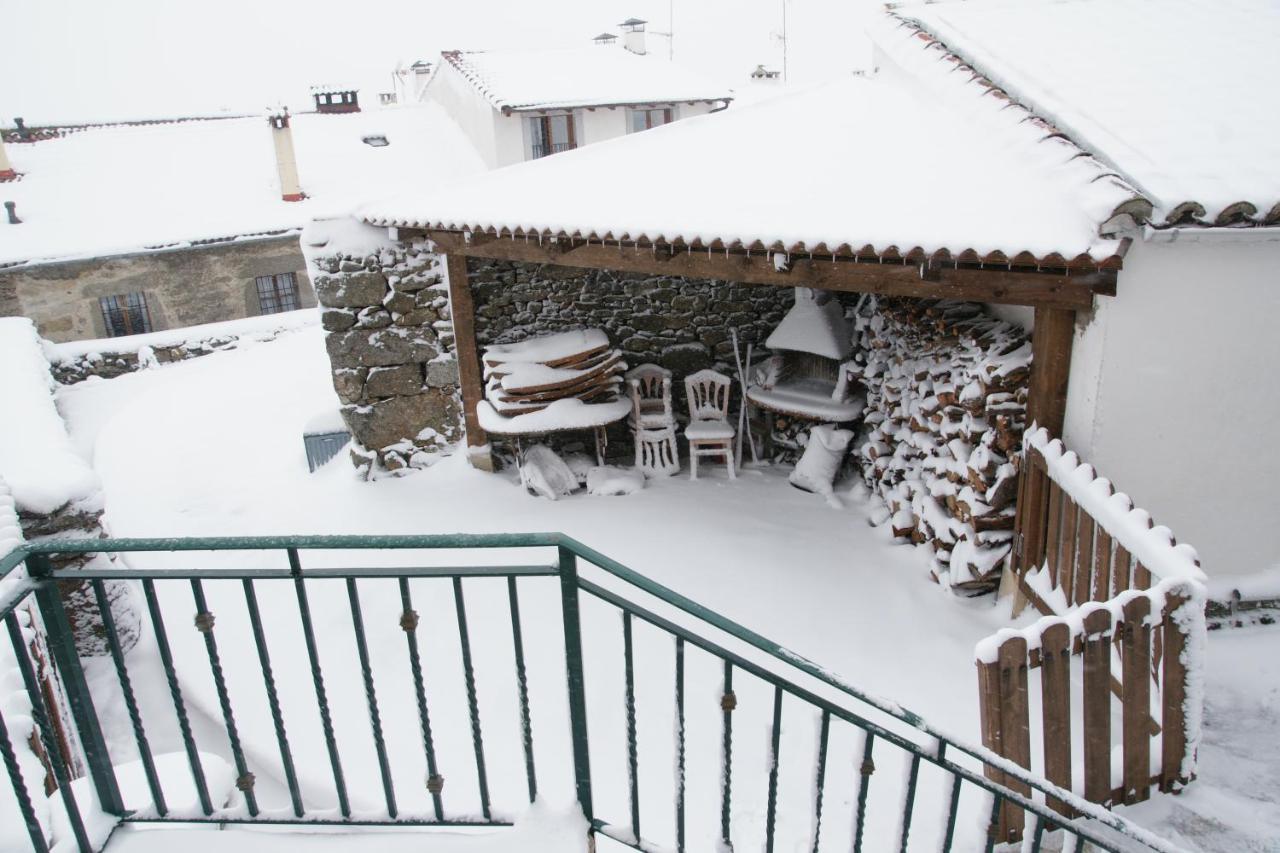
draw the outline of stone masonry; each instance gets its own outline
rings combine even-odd
[[[462,437],[461,408],[456,361],[448,348],[452,340],[447,291],[439,258],[422,245],[397,244],[368,255],[322,254],[310,258],[312,278],[319,302],[334,386],[342,404],[342,415],[354,437],[353,462],[367,475],[426,467]]]

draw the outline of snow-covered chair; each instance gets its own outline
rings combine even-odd
[[[712,370],[703,370],[685,377],[685,382],[690,421],[685,428],[685,437],[689,444],[691,471],[691,479],[697,479],[699,456],[723,457],[731,480],[737,478],[734,466],[733,443],[735,429],[729,422],[729,410],[731,378]]]
[[[669,476],[680,470],[675,434],[675,419],[672,406],[671,384],[672,372],[658,365],[644,363],[625,374],[632,403],[632,412],[627,421],[633,432],[635,448],[635,466],[647,476]]]

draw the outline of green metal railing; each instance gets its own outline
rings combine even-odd
[[[961,822],[986,828],[985,850],[994,849],[996,816],[1006,801],[1025,809],[1031,821],[1029,849],[1037,851],[1046,832],[1057,831],[1106,851],[1177,850],[1165,841],[983,749],[952,739],[907,710],[864,693],[778,645],[564,535],[534,534],[49,541],[27,545],[0,560],[0,579],[25,562],[28,576],[12,584],[0,607],[31,706],[33,721],[79,850],[95,850],[32,661],[18,613],[34,600],[99,806],[122,821],[507,826],[515,808],[493,804],[472,643],[473,632],[504,630],[514,666],[519,750],[530,803],[539,795],[526,639],[540,636],[527,630],[519,593],[531,583],[557,586],[559,613],[537,612],[561,634],[569,729],[562,754],[541,754],[544,763],[571,767],[575,797],[593,831],[640,850],[661,846],[642,831],[652,820],[669,826],[676,851],[729,846],[749,840],[773,853],[780,819],[804,812],[815,852],[824,848],[824,800],[830,812],[831,743],[841,727],[858,740],[852,765],[857,792],[844,791],[851,809],[853,851],[868,843],[908,850],[924,766],[945,786],[937,849],[951,851]],[[446,807],[439,726],[433,726],[424,648],[413,592],[446,584],[451,593],[469,732],[443,731],[446,738],[470,738],[478,812]],[[107,599],[106,582],[132,581],[139,587],[198,805],[197,813],[171,809],[153,753],[148,715],[138,699],[139,667],[126,656]],[[110,657],[146,784],[146,802],[126,804],[58,589],[59,580],[88,581],[99,607]],[[393,686],[406,692],[410,680],[430,804],[406,809],[392,771],[402,752],[390,749],[383,722],[389,663],[373,659],[366,626],[372,623],[359,593],[375,584],[395,586],[397,611],[373,616],[397,621],[407,641],[407,669]],[[672,642],[672,695],[655,703],[674,710],[674,780],[665,816],[644,808],[639,723],[655,699],[643,691],[638,664],[639,626]],[[583,644],[604,643],[599,620],[583,622],[584,604],[620,613],[625,765],[593,777],[592,752],[610,744],[588,722],[618,696],[590,689]],[[110,569],[54,570],[49,559],[56,554],[218,552],[283,553],[287,567],[134,569],[119,561]],[[544,565],[312,566],[316,552],[469,551],[475,549],[553,549],[556,559]],[[205,712],[222,727],[239,794],[219,803],[208,782],[183,680],[198,664],[208,666],[217,710]],[[310,599],[318,583],[344,584],[360,684],[334,683],[327,675]],[[263,806],[257,774],[265,772],[242,739],[228,668],[260,678],[276,741],[270,769],[282,803]],[[753,709],[768,719],[769,747],[760,782],[765,801],[762,827],[748,830],[742,790],[749,768],[734,757],[745,748],[734,727],[745,679],[772,696]],[[258,595],[266,581],[291,586],[313,695],[283,695],[267,635],[279,600]],[[282,706],[304,700],[318,712],[336,806],[308,802]],[[781,807],[780,766],[796,758],[782,754],[784,715],[798,704],[817,725],[811,791],[802,807]],[[344,763],[343,736],[331,707],[333,690],[363,693],[376,773],[353,779]],[[864,838],[876,762],[896,753],[905,762],[894,838]],[[205,584],[237,585],[255,651],[224,660]],[[0,719],[0,750],[34,851],[49,850],[48,832],[34,803],[42,795],[22,774],[13,743],[28,736]],[[173,614],[156,588],[186,584],[207,661],[188,660],[190,644],[174,649],[165,617]],[[504,580],[509,627],[469,620],[464,585]],[[697,704],[704,695],[687,685],[689,650],[712,662],[720,679],[714,709]],[[721,722],[717,749],[689,749],[686,722],[691,714],[712,711]],[[718,790],[691,792],[686,771],[715,754]],[[688,816],[718,806],[718,837],[691,837]],[[593,796],[603,781],[626,788],[622,815]],[[1030,798],[984,778],[988,764],[1032,788]],[[355,807],[351,786],[360,792],[380,791],[378,809]],[[1068,804],[1081,816],[1069,821],[1045,805],[1046,796]],[[977,805],[961,803],[964,789],[980,793]]]

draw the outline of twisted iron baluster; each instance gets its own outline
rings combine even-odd
[[[512,622],[513,641],[521,716],[522,738],[526,767],[528,793],[531,804],[536,798],[537,790],[527,678],[525,664],[516,580],[514,576],[507,577],[510,613]]]
[[[626,730],[627,742],[628,780],[631,815],[631,829],[636,844],[640,843],[639,793],[638,784],[638,750],[637,743],[634,674],[634,657],[631,613],[623,611],[622,617],[624,648]]]
[[[356,582],[355,578],[347,578],[346,583],[351,610],[353,627],[369,710],[370,720],[386,803],[389,816],[395,818],[398,812],[379,711]]]
[[[426,696],[419,649],[416,634],[419,618],[413,607],[408,580],[402,576],[399,581],[403,611],[400,624],[406,635],[412,674],[428,770],[427,786],[432,798],[436,821],[443,820],[442,790],[444,782],[443,777],[439,774]]]
[[[35,853],[48,853],[48,847],[39,821],[35,813],[30,795],[22,775],[3,716],[0,713],[0,752],[9,775],[16,798]]]
[[[203,813],[208,816],[214,813],[200,757],[195,742],[174,666],[173,659],[152,579],[148,578],[141,581],[158,647],[191,771]]]
[[[245,578],[242,583],[253,633],[281,756],[282,764],[295,816],[302,817],[305,812],[279,701],[255,590],[251,579]]]
[[[203,636],[231,750],[238,777],[235,785],[243,793],[250,816],[257,817],[259,810],[254,789],[255,776],[248,769],[238,732],[214,633],[214,616],[209,610],[200,579],[192,578],[190,583],[197,611],[195,619],[196,626]]]
[[[736,697],[732,689],[733,666],[727,659],[724,663],[724,691],[721,702],[723,720],[722,761],[723,759],[722,785],[721,839],[726,848],[732,849],[730,820],[731,814],[732,727],[732,713],[736,705]]]
[[[825,779],[830,723],[830,714],[829,710],[823,710],[821,717],[816,775],[815,814],[814,837],[812,848],[812,853],[818,853],[820,839]]]
[[[465,682],[476,762],[482,814],[486,821],[491,820],[490,802],[476,688],[462,587],[461,577],[453,577],[453,586]]]
[[[775,686],[774,708],[771,741],[771,765],[769,774],[766,825],[766,853],[772,853],[774,847],[777,805],[777,794],[780,759],[780,740],[783,694],[781,686]]]
[[[132,726],[141,761],[157,814],[164,816],[167,812],[167,805],[154,764],[153,757],[127,669],[124,655],[119,643],[118,633],[103,580],[94,578],[91,583],[102,620],[110,652]]]

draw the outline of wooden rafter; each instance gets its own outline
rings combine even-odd
[[[769,249],[730,251],[655,244],[641,249],[578,239],[538,240],[479,234],[467,236],[457,231],[431,230],[418,233],[431,239],[443,253],[512,261],[739,282],[779,286],[805,286],[828,290],[921,298],[943,298],[1072,310],[1090,308],[1094,294],[1115,295],[1116,273],[1111,270],[1064,274],[1014,268],[974,268],[961,262],[946,263],[933,260],[886,262],[860,262],[841,258],[792,255]]]

